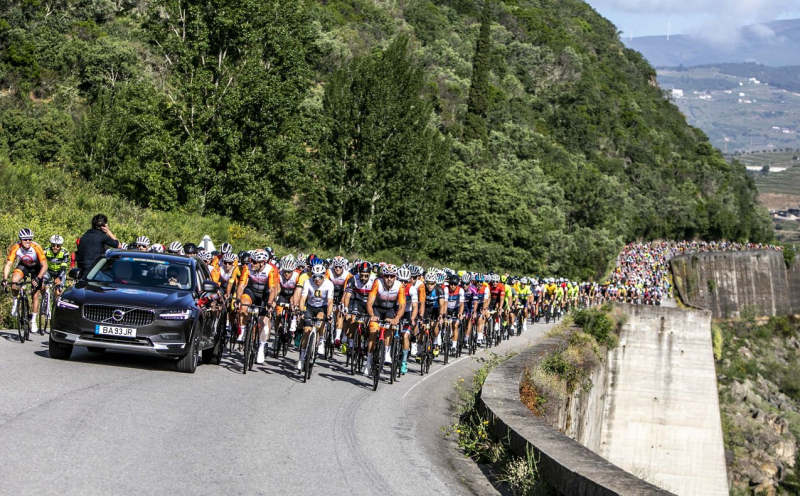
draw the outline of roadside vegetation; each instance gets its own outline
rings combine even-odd
[[[605,359],[607,349],[617,346],[619,329],[623,322],[621,314],[615,312],[612,305],[606,304],[599,308],[581,309],[576,311],[551,331],[550,336],[568,337],[566,343],[553,352],[526,368],[524,377],[520,385],[520,399],[536,415],[542,417],[551,425],[556,427],[559,406],[571,395],[578,390],[589,391],[593,386],[591,379],[592,372],[600,366]]]
[[[718,381],[721,413],[725,448],[733,457],[731,472],[732,494],[800,494],[800,450],[798,444],[800,437],[800,376],[796,373],[800,361],[800,319],[787,317],[756,318],[754,309],[743,311],[741,319],[715,322],[712,329]]]
[[[540,480],[535,457],[531,452],[525,458],[514,454],[504,442],[493,435],[489,427],[489,421],[477,408],[477,402],[485,379],[496,366],[513,357],[516,353],[510,352],[504,355],[489,354],[488,358],[477,359],[483,364],[470,379],[461,378],[457,384],[459,422],[451,427],[445,435],[455,437],[457,444],[464,454],[480,464],[487,464],[491,466],[491,471],[495,481],[507,486],[513,494],[520,496],[549,496],[557,494],[547,484]]]

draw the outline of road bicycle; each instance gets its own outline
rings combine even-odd
[[[357,324],[356,331],[353,340],[353,347],[348,347],[346,361],[346,366],[350,364],[350,374],[353,375],[362,371],[364,365],[364,361],[366,357],[366,331],[369,320],[369,316],[356,311],[349,313],[354,317]]]
[[[249,319],[244,335],[244,351],[242,355],[243,367],[243,374],[252,369],[255,362],[257,351],[260,344],[261,327],[262,327],[260,316],[266,311],[264,306],[250,306],[247,311]]]
[[[326,319],[315,318],[311,320],[312,325],[307,340],[304,351],[304,358],[302,364],[302,382],[304,383],[311,378],[313,368],[316,358],[317,342],[317,338],[326,324]]]
[[[50,323],[55,298],[53,285],[51,281],[42,281],[43,286],[39,310],[37,317],[37,321],[38,331],[40,335],[44,335],[47,331]]]
[[[288,350],[289,344],[293,339],[291,328],[291,323],[296,317],[295,312],[288,306],[281,306],[277,308],[282,309],[280,314],[276,313],[273,317],[273,327],[274,335],[272,349],[274,358],[278,358],[279,356],[286,357]]]
[[[379,329],[377,339],[373,347],[373,360],[372,367],[373,391],[377,390],[378,384],[380,379],[380,375],[384,367],[386,348],[386,330],[396,330],[397,326],[391,325],[389,321],[383,320],[379,321]],[[395,365],[394,355],[391,355],[392,360],[390,368],[391,372],[390,383],[394,383]]]
[[[432,339],[430,330],[431,326],[431,319],[423,319],[420,325],[419,333],[417,338],[418,350],[417,359],[420,363],[420,374],[423,375],[429,373],[431,364],[433,360],[433,354]]]
[[[18,295],[16,298],[16,307],[12,313],[17,319],[17,326],[20,343],[23,344],[29,339],[30,331],[30,303],[24,281],[19,282],[21,283],[11,283],[12,290],[18,290]],[[7,287],[3,290],[8,293]]]

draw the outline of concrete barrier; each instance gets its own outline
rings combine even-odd
[[[715,318],[732,318],[739,317],[741,311],[747,307],[755,307],[760,315],[787,315],[791,313],[795,304],[800,305],[800,298],[790,295],[790,278],[795,287],[800,288],[800,270],[787,271],[782,252],[768,250],[764,251],[721,252],[694,253],[673,257],[670,262],[675,286],[681,298],[685,303],[710,310]],[[799,307],[794,311],[800,311]]]
[[[636,477],[616,466],[572,439],[559,432],[534,415],[519,399],[519,385],[526,366],[556,349],[563,342],[558,339],[547,339],[495,368],[486,379],[477,405],[487,417],[494,432],[500,439],[507,439],[513,452],[520,456],[532,455],[537,462],[540,477],[563,495],[666,495],[671,494]]]

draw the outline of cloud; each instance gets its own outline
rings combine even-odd
[[[734,48],[744,41],[742,27],[746,25],[756,23],[750,30],[753,35],[767,40],[776,34],[766,26],[757,24],[776,19],[783,15],[794,13],[800,10],[800,0],[694,0],[690,3],[683,0],[593,0],[593,4],[605,6],[618,11],[634,14],[656,14],[673,15],[689,18],[696,17],[705,19],[700,25],[685,34],[703,39],[724,48]]]

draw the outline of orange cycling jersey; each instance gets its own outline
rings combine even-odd
[[[235,267],[231,272],[225,272],[223,268],[217,265],[211,272],[211,279],[215,282],[220,284],[221,286],[226,287],[230,284],[237,284],[241,274],[239,267]]]
[[[278,284],[277,275],[278,271],[274,269],[272,265],[268,264],[259,272],[257,273],[251,271],[249,266],[243,266],[240,278],[240,285],[248,286],[253,290],[255,294],[259,294],[270,290],[268,289],[274,287]]]
[[[403,290],[403,284],[396,280],[394,282],[391,287],[386,287],[383,279],[378,279],[372,287],[370,295],[375,297],[374,304],[375,305],[381,308],[405,308],[406,301],[405,298],[405,293]]]
[[[12,246],[8,253],[7,261],[12,262],[18,258],[19,260],[19,264],[28,267],[33,267],[41,264],[47,259],[41,246],[38,243],[32,242],[30,248],[26,249],[19,243]]]

